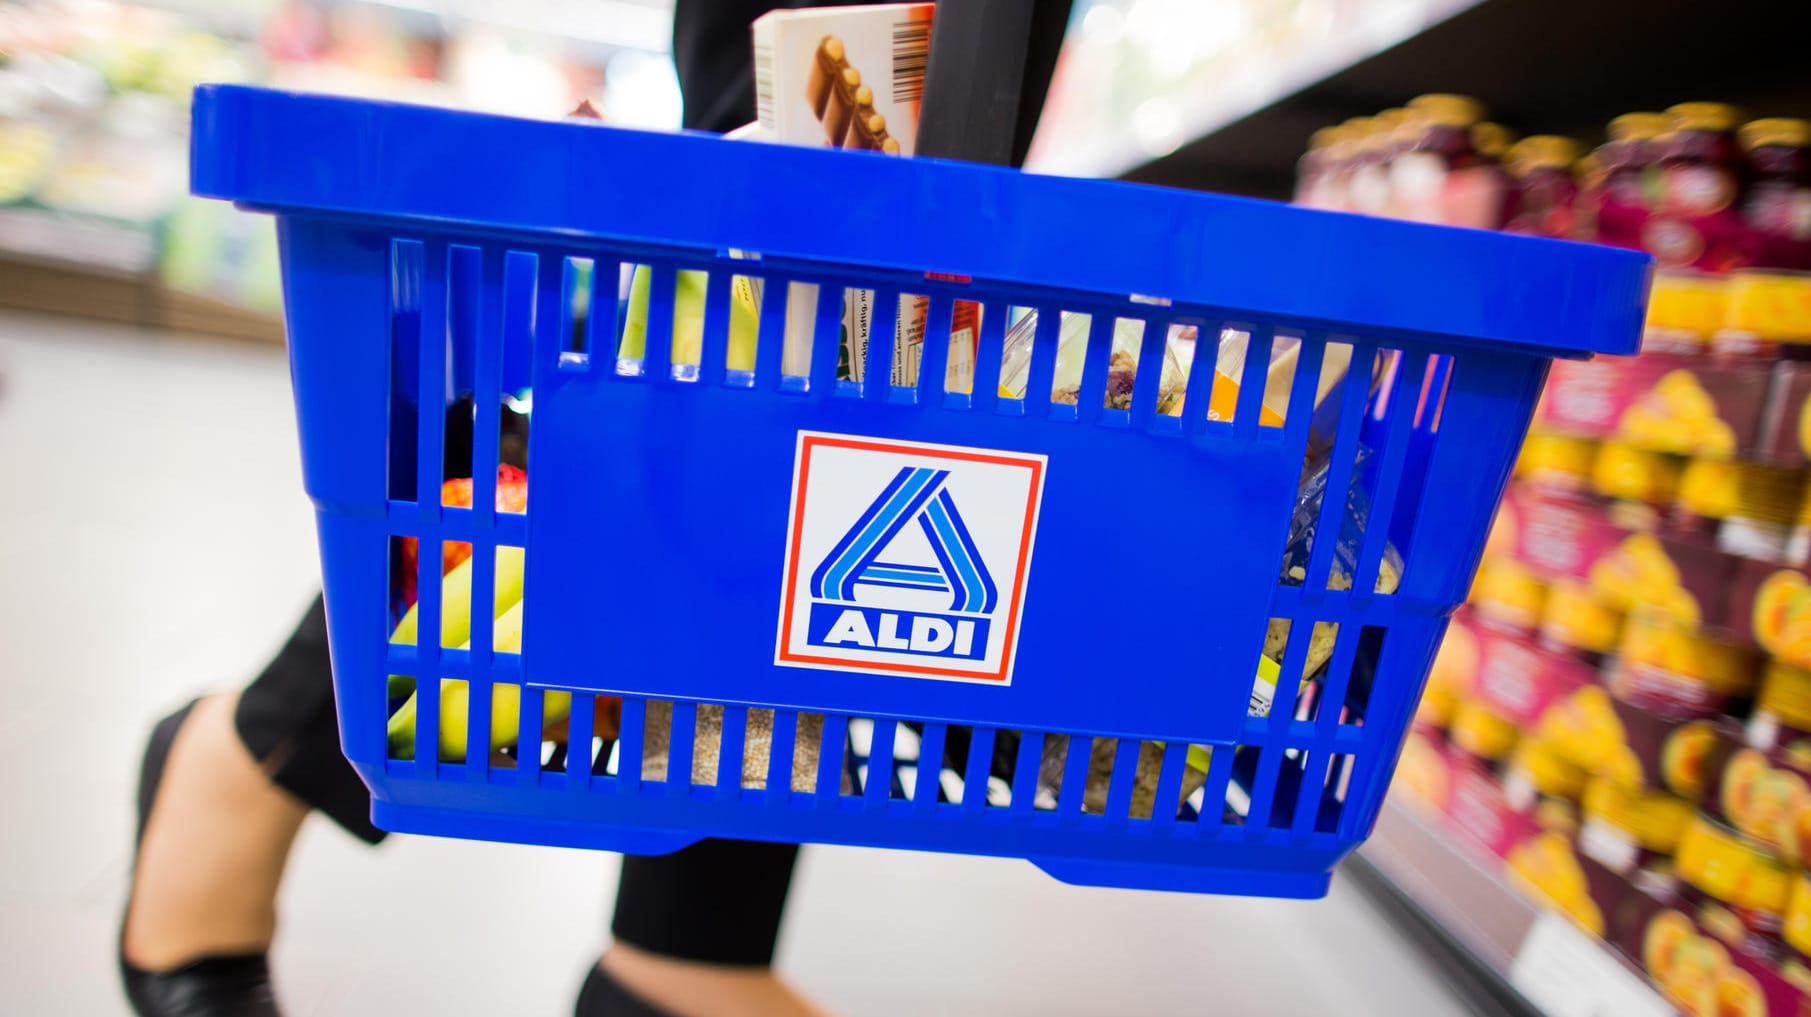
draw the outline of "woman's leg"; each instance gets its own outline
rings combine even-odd
[[[318,600],[264,672],[240,693],[204,697],[161,723],[153,734],[140,781],[138,850],[120,944],[122,969],[133,1006],[144,1015],[194,1013],[193,1000],[204,994],[222,1012],[268,1013],[275,1009],[229,1009],[236,1000],[260,999],[269,1008],[268,974],[262,960],[276,928],[275,897],[294,836],[309,809],[319,809],[358,837],[372,843],[384,836],[369,823],[369,794],[340,752],[333,703],[324,614]]]
[[[798,851],[796,845],[708,839],[665,856],[625,856],[612,927],[615,941],[587,982],[577,1010],[578,1017],[644,1017],[645,1013],[689,1017],[802,1017],[821,1014],[770,971],[780,922]]]

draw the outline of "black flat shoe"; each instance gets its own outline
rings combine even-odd
[[[123,954],[123,918],[118,960],[123,985],[130,1005],[139,1017],[281,1017],[272,989],[267,959],[262,953],[220,957],[204,957],[167,972],[150,972],[132,965]],[[137,821],[133,869],[135,873],[137,846],[142,840],[173,741],[194,706],[193,701],[159,722],[152,731],[141,768],[137,799]]]
[[[625,987],[599,965],[593,963],[582,987],[574,1011],[575,1017],[674,1017],[670,1012],[655,1007]]]
[[[274,996],[265,954],[203,958],[167,972],[149,972],[132,966],[122,954],[119,960],[122,978],[130,1005],[140,1017],[280,1017]]]

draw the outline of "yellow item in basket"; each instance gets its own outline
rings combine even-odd
[[[672,315],[673,327],[670,358],[672,364],[699,365],[701,356],[706,300],[709,275],[702,271],[683,270],[676,273]],[[731,286],[729,333],[725,365],[729,370],[753,371],[759,317],[752,291],[744,278],[718,273],[719,283],[728,282]],[[638,361],[645,355],[650,304],[652,273],[648,266],[636,265],[631,280],[629,298],[618,357]]]

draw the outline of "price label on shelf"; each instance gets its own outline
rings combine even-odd
[[[1608,948],[1556,913],[1542,912],[1523,941],[1508,972],[1511,985],[1549,1017],[1671,1017],[1676,1012],[1648,984],[1609,953]]]

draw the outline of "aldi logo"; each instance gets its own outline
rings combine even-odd
[[[1044,456],[801,431],[795,460],[785,576],[775,662],[780,665],[1009,684],[1046,465]]]

